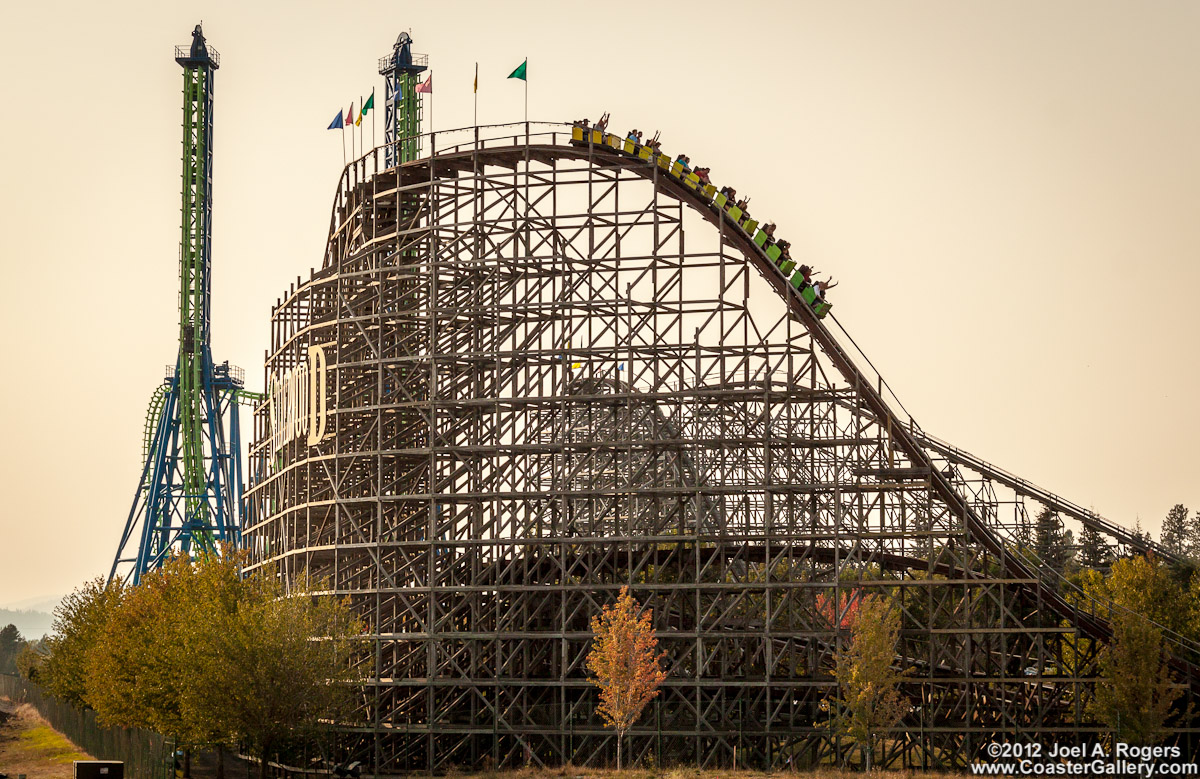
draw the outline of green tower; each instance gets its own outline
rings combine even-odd
[[[419,74],[427,69],[428,55],[414,55],[411,51],[411,36],[403,31],[398,37],[391,54],[379,60],[379,73],[385,77],[385,93],[387,97],[385,105],[385,158],[387,167],[417,159],[420,153],[420,138],[422,114],[421,96],[416,91],[419,81]]]

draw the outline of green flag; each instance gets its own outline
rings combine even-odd
[[[373,91],[369,98],[367,99],[362,108],[362,113],[364,114],[370,110],[374,108],[373,101],[374,96]]]
[[[527,82],[527,59],[511,73],[507,78],[517,78]]]

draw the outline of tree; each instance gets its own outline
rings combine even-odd
[[[201,631],[193,662],[202,681],[183,702],[185,714],[197,731],[214,734],[217,743],[245,742],[261,756],[260,776],[265,778],[271,749],[291,737],[311,733],[324,720],[337,720],[351,706],[355,650],[354,639],[363,632],[363,624],[353,615],[346,601],[311,594],[325,587],[302,580],[285,591],[279,577],[268,571],[246,578],[233,606],[216,609],[206,630]]]
[[[350,697],[350,638],[363,630],[344,603],[328,597],[313,598],[304,584],[287,592],[271,570],[243,578],[239,574],[245,556],[228,549],[219,554],[174,557],[129,590],[96,636],[87,658],[86,701],[104,724],[145,728],[169,735],[187,752],[206,743],[219,747],[244,742],[261,753],[263,777],[271,749],[290,736],[308,732],[321,720],[338,716]]]
[[[826,625],[834,629],[847,629],[853,624],[861,604],[861,592],[857,587],[848,592],[842,591],[836,601],[830,593],[821,592],[816,595],[816,610],[824,618]]]
[[[892,666],[896,656],[900,629],[900,614],[888,599],[878,596],[859,597],[859,606],[850,628],[850,642],[847,650],[838,654],[835,676],[838,683],[838,697],[824,700],[822,707],[831,712],[830,724],[839,732],[850,737],[863,751],[865,769],[871,770],[876,740],[880,733],[895,726],[912,707],[898,688],[905,674],[893,671]]]
[[[179,556],[143,576],[139,585],[129,589],[95,580],[66,598],[56,615],[56,630],[43,671],[52,692],[77,705],[90,705],[105,724],[151,729],[173,737],[188,755],[192,747],[209,744],[219,747],[243,741],[263,754],[262,775],[270,749],[283,739],[315,728],[321,720],[339,717],[350,698],[352,638],[363,631],[345,603],[329,597],[314,597],[305,583],[285,591],[278,576],[269,571],[241,577],[242,555],[227,549],[219,555]]]
[[[1187,556],[1193,559],[1200,559],[1200,510],[1193,512],[1190,518],[1187,522],[1186,547],[1186,552]]]
[[[1154,745],[1166,735],[1165,723],[1179,691],[1170,679],[1163,646],[1162,631],[1141,615],[1119,610],[1112,615],[1113,639],[1100,653],[1100,680],[1096,686],[1094,700],[1088,705],[1088,712],[1112,730],[1114,740],[1144,746]]]
[[[1109,544],[1105,541],[1102,533],[1090,526],[1084,525],[1081,537],[1081,545],[1079,555],[1079,562],[1083,567],[1094,570],[1104,570],[1110,565],[1112,558],[1112,550]]]
[[[598,710],[606,725],[617,730],[617,769],[621,769],[621,751],[623,736],[639,718],[648,702],[658,695],[658,689],[666,675],[659,663],[665,652],[656,656],[657,639],[652,624],[652,612],[648,608],[642,611],[629,594],[627,587],[622,587],[617,601],[592,619],[593,644],[586,660],[587,669],[594,675],[591,680],[600,690],[600,704]]]
[[[1188,509],[1181,504],[1176,504],[1168,512],[1162,524],[1160,535],[1160,542],[1163,547],[1176,555],[1183,556],[1188,553],[1189,542],[1193,539],[1189,537]]]
[[[1044,567],[1059,574],[1063,573],[1070,556],[1069,542],[1063,530],[1062,523],[1056,512],[1047,507],[1041,511],[1035,521],[1033,547],[1034,553]]]
[[[11,674],[16,673],[16,659],[26,643],[19,630],[14,624],[9,624],[0,630],[0,673]]]
[[[16,658],[16,667],[18,675],[25,680],[36,682],[40,681],[41,674],[46,658],[41,641],[27,642]]]
[[[82,707],[86,705],[88,666],[88,654],[103,632],[109,619],[119,606],[126,590],[119,582],[108,584],[100,577],[83,585],[65,598],[55,610],[55,617],[52,628],[55,634],[48,641],[49,654],[43,670],[45,683],[49,691],[66,702]]]
[[[1140,518],[1135,518],[1135,525],[1131,533],[1134,539],[1141,542],[1144,547],[1148,548],[1152,542],[1152,538],[1150,533],[1142,529],[1140,522]]]
[[[237,554],[205,554],[195,559],[182,555],[171,558],[160,568],[146,573],[137,587],[130,588],[97,637],[87,657],[86,700],[103,724],[152,730],[170,736],[185,753],[184,774],[190,775],[190,750],[218,740],[220,736],[192,718],[185,709],[185,698],[199,686],[207,684],[195,659],[217,610],[233,602],[239,583]],[[222,586],[228,591],[224,601],[209,600]]]
[[[1134,612],[1172,631],[1183,633],[1189,629],[1190,612],[1183,588],[1172,575],[1170,569],[1153,556],[1139,556],[1118,560],[1112,565],[1108,576],[1089,581],[1085,586],[1086,592],[1099,600],[1112,602],[1120,609]]]

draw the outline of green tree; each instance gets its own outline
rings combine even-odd
[[[268,571],[244,579],[234,602],[212,610],[206,629],[199,631],[193,659],[199,680],[183,703],[185,713],[196,733],[207,733],[214,742],[229,744],[245,742],[261,756],[260,777],[267,777],[267,760],[273,749],[291,738],[309,735],[324,721],[336,720],[345,714],[353,701],[355,638],[363,632],[363,626],[343,600],[312,594],[319,588],[302,581],[285,591],[278,577]]]
[[[1188,509],[1181,504],[1176,504],[1168,512],[1163,522],[1160,533],[1160,544],[1169,551],[1177,555],[1183,556],[1187,554],[1191,539],[1188,518]]]
[[[627,587],[622,587],[616,603],[603,608],[602,613],[592,619],[593,644],[586,659],[586,666],[593,676],[591,680],[600,690],[600,704],[598,710],[605,723],[617,731],[617,769],[621,770],[621,751],[624,734],[640,717],[646,705],[656,696],[665,674],[660,665],[662,654],[655,655],[657,640],[652,623],[652,612],[648,608],[643,611],[630,595]]]
[[[1161,630],[1142,616],[1118,609],[1112,616],[1113,638],[1100,654],[1100,679],[1097,684],[1093,701],[1088,706],[1089,713],[1112,730],[1114,740],[1143,746],[1155,744],[1167,734],[1165,723],[1179,691],[1169,675]]]
[[[184,555],[171,558],[159,569],[146,573],[137,587],[129,589],[88,652],[86,698],[103,724],[149,729],[172,737],[185,752],[185,775],[190,774],[190,753],[195,747],[220,741],[223,735],[192,717],[185,700],[198,687],[207,683],[195,658],[203,648],[202,640],[220,609],[235,607],[239,582],[237,554],[204,555],[194,560]],[[213,601],[213,593],[225,589],[226,598]]]
[[[41,680],[41,673],[45,663],[46,655],[40,641],[27,642],[16,658],[16,667],[18,675],[22,678],[31,681],[37,682]]]
[[[145,576],[137,587],[106,586],[102,580],[91,581],[66,599],[56,613],[56,635],[49,641],[50,654],[40,671],[53,693],[75,704],[91,706],[105,724],[152,729],[171,736],[186,750],[207,743],[218,747],[245,742],[263,754],[263,776],[270,749],[288,737],[309,733],[320,721],[338,718],[350,700],[352,641],[363,629],[344,602],[328,597],[315,597],[305,585],[285,590],[272,572],[241,577],[242,555],[227,551],[193,560],[180,555]]]
[[[1085,585],[1086,592],[1099,600],[1111,602],[1118,607],[1142,615],[1157,624],[1179,633],[1188,632],[1191,612],[1185,590],[1172,574],[1169,568],[1152,556],[1138,556],[1119,560],[1112,565],[1108,576],[1090,580]]]
[[[822,707],[831,712],[830,724],[838,732],[848,736],[862,749],[865,769],[871,770],[877,740],[883,732],[895,726],[912,707],[898,688],[905,675],[893,670],[900,630],[900,615],[889,599],[877,595],[861,597],[850,628],[850,642],[847,651],[838,654],[835,676],[838,683],[838,695],[823,702]]]
[[[89,652],[102,635],[109,620],[120,605],[126,589],[119,583],[108,584],[100,577],[83,585],[65,598],[55,610],[55,617],[52,627],[54,634],[47,642],[49,651],[42,674],[46,687],[57,697],[79,707],[86,705]]]
[[[1079,564],[1085,568],[1093,570],[1106,570],[1110,564],[1112,559],[1112,548],[1105,540],[1101,532],[1085,524],[1080,539]]]
[[[1070,558],[1070,543],[1057,513],[1047,507],[1041,511],[1035,521],[1034,527],[1033,552],[1044,567],[1059,574],[1063,573]]]
[[[1192,513],[1187,521],[1186,548],[1186,552],[1187,556],[1193,559],[1200,559],[1200,509]]]
[[[1135,518],[1135,525],[1131,533],[1134,538],[1142,542],[1148,548],[1153,539],[1150,533],[1142,529],[1140,522],[1140,518]]]
[[[146,728],[171,736],[188,752],[201,745],[225,746],[245,741],[263,755],[263,776],[269,751],[285,739],[310,732],[320,720],[336,717],[350,697],[350,637],[362,631],[344,603],[330,598],[313,598],[304,586],[285,593],[278,578],[269,572],[241,578],[242,555],[227,550],[193,559],[182,555],[144,576],[139,586],[130,589],[95,637],[87,657],[85,699],[105,724]]]
[[[19,630],[14,624],[9,624],[0,630],[0,673],[11,674],[16,673],[16,660],[26,643]]]

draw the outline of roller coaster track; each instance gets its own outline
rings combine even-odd
[[[1159,559],[1176,563],[1184,562],[1184,558],[1147,537],[1136,534],[1103,518],[1098,514],[1011,473],[968,452],[918,429],[913,429],[913,436],[919,443],[943,456],[949,462],[967,467],[989,479],[1008,487],[1019,495],[1031,497],[1052,510],[1068,516],[1091,528],[1113,537],[1123,544],[1143,552],[1153,552]]]
[[[141,461],[143,465],[148,461],[159,424],[163,408],[165,404],[168,392],[168,386],[160,385],[154,390],[146,412],[142,456]]]
[[[789,278],[743,228],[698,187],[689,184],[655,155],[648,160],[622,151],[623,140],[606,134],[602,140],[571,140],[569,124],[538,123],[555,131],[537,134],[537,143],[525,124],[525,136],[515,132],[506,143],[483,149],[469,143],[440,150],[431,142],[430,156],[402,165],[415,180],[451,177],[471,171],[477,157],[481,162],[516,170],[520,164],[535,161],[551,165],[557,159],[575,159],[603,168],[619,168],[642,176],[685,204],[720,230],[726,240],[740,251],[783,300],[794,319],[801,323],[848,385],[859,393],[859,411],[867,411],[888,434],[891,446],[906,458],[913,468],[928,473],[930,489],[963,524],[970,537],[995,557],[1006,577],[1037,582],[1029,585],[1045,606],[1075,626],[1086,637],[1107,641],[1113,633],[1107,620],[1068,602],[1054,585],[1028,559],[1015,553],[1000,531],[989,524],[937,466],[930,452],[960,463],[1138,549],[1152,550],[1166,559],[1178,558],[1091,512],[924,433],[909,415],[902,419],[884,398],[882,376],[869,377],[803,298]],[[345,168],[341,189],[348,192],[366,179],[353,180],[357,164],[366,168],[366,155]],[[354,237],[355,225],[339,221],[336,201],[330,223],[330,240],[345,230],[347,237]],[[1173,663],[1200,686],[1200,671],[1177,655]],[[1180,649],[1195,649],[1195,645],[1182,636],[1168,635],[1168,639]]]
[[[857,391],[865,408],[889,434],[892,443],[915,468],[928,469],[931,489],[966,527],[972,537],[1000,561],[1006,574],[1012,578],[1034,580],[1041,600],[1062,617],[1071,620],[1086,636],[1106,640],[1112,631],[1106,620],[1078,609],[1063,598],[1058,591],[1040,578],[1037,571],[1013,553],[999,536],[975,511],[968,501],[935,466],[933,460],[905,420],[898,418],[875,385],[858,366],[762,248],[724,212],[713,208],[706,197],[653,163],[633,164],[628,156],[608,146],[586,142],[577,146],[574,156],[561,147],[526,147],[530,153],[582,157],[598,165],[620,165],[653,179],[659,186],[687,204],[723,232],[728,241],[739,249],[774,288],[797,320],[802,323],[845,381]]]
[[[148,405],[144,423],[144,434],[141,461],[144,466],[150,457],[156,432],[160,423],[163,409],[165,405],[169,389],[165,384],[155,388]],[[234,390],[232,394],[236,402],[241,405],[253,408],[263,399],[265,393],[259,393],[243,390]]]

